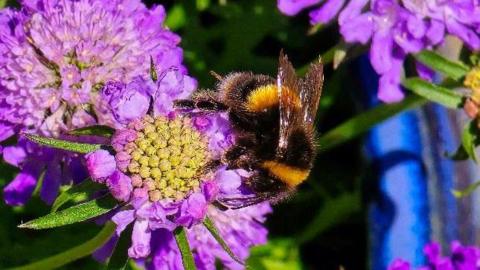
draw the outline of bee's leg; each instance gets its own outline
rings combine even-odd
[[[257,158],[252,154],[250,148],[240,145],[236,145],[229,149],[224,155],[222,159],[222,163],[227,164],[227,169],[237,169],[241,168],[247,170],[252,170],[258,162]]]
[[[203,91],[196,94],[190,99],[183,99],[174,101],[174,107],[181,109],[185,109],[190,110],[197,109],[201,111],[208,112],[214,112],[225,111],[229,108],[218,99],[214,94],[209,91]]]
[[[218,168],[218,167],[222,165],[222,164],[221,160],[210,160],[202,167],[201,172],[202,175],[209,172],[214,170]]]

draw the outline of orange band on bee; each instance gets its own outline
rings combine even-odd
[[[302,182],[307,178],[309,174],[309,170],[300,169],[290,166],[274,161],[266,161],[261,164],[261,167],[267,170],[274,175],[280,180],[289,186],[294,187],[298,185]]]
[[[246,105],[247,109],[252,112],[260,112],[271,107],[278,106],[279,102],[277,87],[277,85],[273,84],[267,84],[269,85],[261,86],[254,90],[248,95]],[[301,101],[297,93],[283,86],[282,93],[282,99],[285,103],[285,106],[293,106],[299,109],[301,108]]]

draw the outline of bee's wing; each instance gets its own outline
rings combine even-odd
[[[288,138],[290,133],[295,122],[299,120],[299,109],[297,105],[300,94],[300,82],[291,63],[286,55],[281,50],[279,58],[279,66],[277,78],[277,88],[279,100],[280,123],[279,128],[279,137],[278,152],[282,154],[288,146]]]
[[[323,65],[320,60],[316,63],[311,64],[309,69],[304,79],[301,80],[300,98],[302,106],[303,121],[307,124],[313,125],[317,111],[322,91],[323,84],[324,80],[323,69]]]

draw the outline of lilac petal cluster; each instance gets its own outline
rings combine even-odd
[[[119,106],[119,104],[102,98],[100,90],[105,83],[111,80],[130,82],[136,77],[148,73],[151,59],[155,62],[158,72],[166,74],[168,70],[174,69],[183,74],[187,71],[182,65],[182,50],[177,46],[181,38],[162,26],[166,13],[161,5],[148,8],[139,0],[116,0],[112,1],[92,0],[23,0],[20,10],[4,9],[0,10],[0,142],[19,132],[33,133],[57,137],[73,129],[96,124],[118,127],[136,115],[112,115],[109,106]],[[4,190],[7,203],[17,205],[22,204],[30,197],[32,186],[37,182],[39,170],[50,177],[44,179],[43,184],[55,189],[58,185],[70,183],[66,178],[58,179],[58,169],[48,166],[32,169],[30,164],[35,164],[35,157],[56,155],[50,151],[39,148],[25,147],[24,142],[12,147],[5,147],[4,159],[21,169],[20,175]],[[125,94],[131,97],[128,103],[132,104],[145,101],[145,94],[136,93],[132,84],[131,91]],[[70,158],[58,153],[59,157],[51,157],[66,164],[63,168],[69,168]],[[15,154],[27,155],[28,159],[16,158]],[[49,163],[46,159],[38,159],[37,164]],[[38,151],[47,151],[45,154],[38,154]]]
[[[223,167],[204,173],[197,179],[196,173],[189,174],[191,168],[195,168],[195,162],[205,165],[205,160],[219,158],[235,141],[226,114],[207,115],[191,113],[187,116],[173,109],[173,100],[181,98],[185,98],[191,95],[196,86],[193,79],[176,70],[170,70],[159,74],[157,82],[140,78],[134,78],[131,83],[110,82],[105,85],[101,94],[109,102],[112,113],[124,126],[117,129],[111,140],[113,153],[106,150],[98,150],[86,155],[86,164],[93,180],[105,184],[113,197],[124,205],[111,219],[117,226],[117,237],[129,226],[132,226],[132,244],[128,251],[129,256],[138,260],[152,257],[145,261],[147,267],[153,269],[183,269],[180,254],[172,233],[177,226],[187,227],[188,238],[195,252],[195,259],[199,269],[215,269],[215,260],[220,259],[229,269],[242,269],[241,265],[229,257],[200,222],[208,215],[216,223],[221,234],[239,258],[245,259],[251,246],[265,242],[267,231],[262,225],[266,214],[271,211],[269,204],[265,203],[236,211],[219,211],[212,204],[218,197],[241,194],[242,175],[246,173],[239,170],[227,170]],[[178,145],[186,145],[174,156]],[[205,146],[192,152],[189,147]],[[187,123],[193,130],[188,130],[183,124]],[[183,160],[179,164],[174,160]],[[193,142],[189,142],[189,138],[193,138]],[[200,155],[200,160],[194,159]]]
[[[208,207],[207,212],[208,216],[213,220],[221,235],[232,251],[240,260],[245,261],[249,254],[249,250],[252,246],[265,244],[267,240],[267,235],[268,231],[261,225],[265,220],[265,215],[272,211],[268,203],[263,203],[258,205],[236,210],[221,211],[212,206]],[[229,256],[226,252],[202,224],[197,224],[187,230],[187,235],[194,257],[197,269],[204,270],[212,270],[217,268],[215,266],[216,260],[220,260],[226,269],[240,270],[246,267],[239,263]],[[152,234],[152,261],[146,265],[147,269],[168,270],[179,270],[183,269],[180,253],[171,232],[164,230],[158,230]]]
[[[473,246],[464,246],[458,241],[453,241],[450,246],[451,254],[450,256],[445,257],[441,255],[441,248],[439,244],[434,242],[426,245],[424,248],[424,253],[427,259],[427,265],[417,268],[421,270],[474,270],[480,268],[480,248]],[[408,270],[413,269],[409,263],[401,259],[397,259],[387,268],[390,270]]]
[[[450,1],[428,0],[424,1],[406,0],[326,0],[318,7],[309,12],[311,24],[324,24],[336,19],[340,27],[340,32],[347,43],[370,44],[370,60],[375,70],[380,76],[378,98],[386,102],[393,102],[401,100],[404,96],[400,86],[403,63],[407,54],[416,53],[424,49],[429,49],[442,43],[446,34],[450,34],[459,38],[473,50],[478,50],[480,46],[480,39],[478,35],[480,24],[480,3],[476,1]],[[278,0],[278,7],[285,15],[294,15],[305,8],[318,4],[320,0],[312,1]],[[418,69],[420,76],[428,76],[432,73],[420,65]]]

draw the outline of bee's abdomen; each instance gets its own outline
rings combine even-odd
[[[277,161],[269,160],[271,161],[264,161],[260,166],[267,171],[273,176],[290,187],[294,187],[298,185],[304,181],[308,177],[310,170],[291,166]]]

